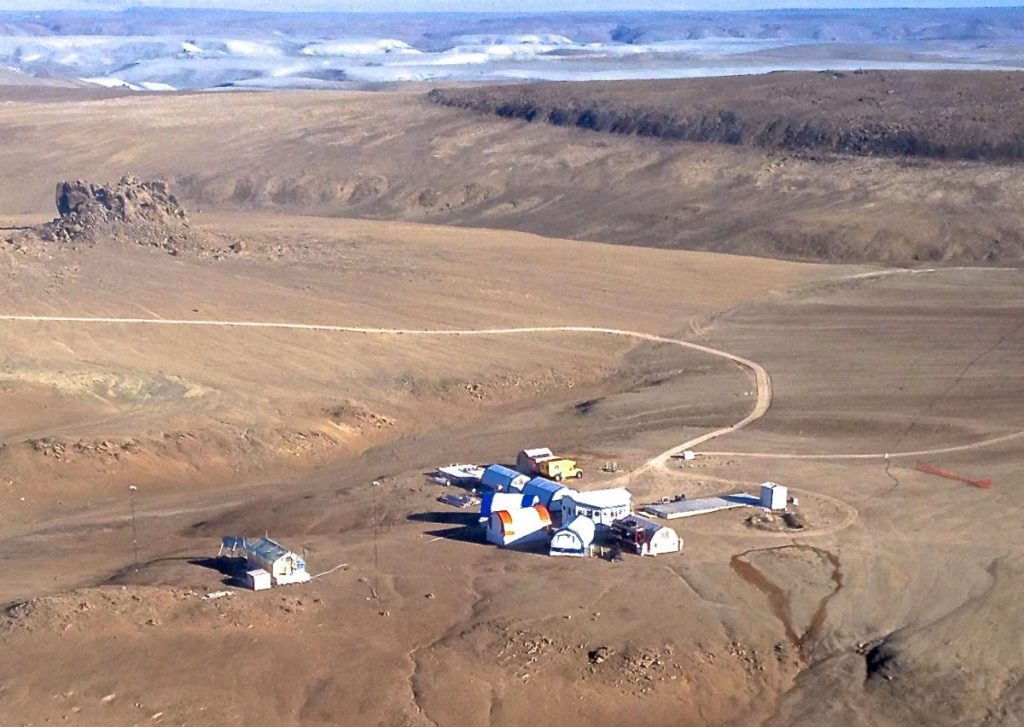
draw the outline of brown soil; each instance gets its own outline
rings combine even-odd
[[[564,724],[567,716],[589,724],[1018,724],[1022,719],[1019,518],[1020,439],[930,455],[934,466],[994,480],[991,491],[929,476],[898,452],[969,444],[1022,431],[1024,287],[1017,269],[885,271],[567,240],[515,232],[415,224],[423,188],[458,189],[490,169],[501,192],[450,214],[468,225],[530,186],[515,168],[532,170],[537,206],[515,224],[612,230],[612,223],[768,161],[759,150],[681,145],[473,117],[406,95],[249,94],[66,102],[60,115],[26,100],[0,106],[0,123],[21,126],[3,142],[10,164],[0,191],[12,225],[44,222],[54,178],[118,178],[109,168],[128,163],[151,179],[179,166],[193,175],[193,226],[240,245],[221,257],[122,244],[0,248],[0,314],[314,323],[414,329],[587,325],[637,330],[700,342],[758,361],[771,373],[775,400],[762,420],[701,447],[698,459],[629,475],[655,453],[746,416],[755,398],[746,370],[696,351],[602,335],[555,332],[464,337],[158,324],[1,321],[0,334],[0,544],[8,567],[0,584],[0,722],[111,724]],[[679,555],[576,560],[485,545],[471,513],[444,505],[423,473],[446,463],[508,461],[520,447],[546,444],[580,459],[588,489],[622,476],[639,501],[753,490],[765,479],[785,483],[799,499],[806,528],[771,532],[749,527],[741,510],[673,522],[687,543]],[[828,236],[842,218],[860,232],[874,222],[850,205],[862,192],[893,214],[930,215],[952,231],[969,201],[933,206],[932,191],[956,196],[956,180],[994,187],[988,203],[964,217],[1012,220],[1012,168],[931,162],[905,169],[890,160],[846,159],[831,166],[799,160],[796,174],[847,194],[835,207],[817,208],[808,230]],[[315,581],[255,594],[231,586],[214,558],[222,535],[268,533],[305,554]],[[793,220],[776,185],[740,186],[708,205],[716,219],[786,225]],[[300,174],[322,181],[363,176],[361,203],[305,197],[275,204],[260,185]],[[386,222],[237,208],[289,207],[406,217]],[[243,177],[256,181],[249,196],[215,196]],[[867,459],[804,459],[794,455],[865,452]],[[913,182],[913,196],[883,195]],[[94,131],[81,146],[69,132]]]

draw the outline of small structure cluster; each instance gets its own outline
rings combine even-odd
[[[565,478],[578,479],[584,475],[576,460],[554,454],[548,447],[520,450],[515,467],[499,464],[483,466],[460,464],[439,468],[430,478],[445,485],[459,484],[480,494],[479,522],[485,529],[486,540],[501,547],[516,547],[545,542],[551,557],[587,557],[609,545],[612,556],[618,551],[650,556],[681,552],[684,542],[675,530],[653,518],[668,520],[742,507],[758,508],[767,515],[789,513],[790,505],[797,505],[785,486],[772,482],[763,482],[758,495],[742,493],[695,499],[682,496],[643,506],[640,510],[651,518],[634,512],[632,494],[626,488],[616,487],[593,490],[573,489],[562,482]],[[686,462],[697,455],[688,450],[677,456]]]
[[[240,536],[224,536],[222,540],[219,556],[227,556],[244,559],[245,568],[243,580],[246,586],[254,590],[267,590],[273,585],[288,585],[310,581],[310,576],[306,569],[305,559],[266,536],[251,542]]]
[[[593,554],[597,545],[615,546],[622,528],[616,528],[616,523],[632,516],[632,496],[628,489],[618,487],[584,491],[567,487],[562,480],[582,478],[583,473],[576,460],[556,455],[549,448],[523,449],[517,456],[515,468],[499,464],[478,468],[473,465],[454,465],[438,469],[431,479],[447,484],[470,479],[473,491],[481,491],[480,522],[485,528],[486,540],[501,547],[517,547],[544,542],[551,556],[585,557]],[[643,533],[629,532],[625,549],[643,555],[677,552],[683,542],[671,528],[658,526],[650,530],[651,537],[658,536],[648,544]]]

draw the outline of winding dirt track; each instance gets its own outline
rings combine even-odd
[[[752,452],[703,451],[701,455],[741,458],[758,458],[804,460],[864,460],[904,458],[953,453],[996,445],[1024,437],[1024,431],[1018,431],[996,437],[969,443],[936,448],[888,453],[821,453],[799,454]]]
[[[52,323],[179,326],[202,327],[283,329],[292,330],[377,335],[442,336],[481,336],[562,333],[601,334],[625,337],[643,341],[673,345],[726,359],[750,371],[755,381],[757,397],[753,409],[739,422],[707,433],[682,443],[651,458],[640,467],[639,471],[663,466],[674,454],[738,430],[761,418],[770,408],[772,397],[771,380],[765,368],[754,361],[717,349],[686,341],[640,332],[609,328],[578,326],[525,327],[456,330],[436,329],[397,329],[302,323],[250,321],[200,320],[151,318],[46,316],[21,315],[0,315],[0,321],[36,323]]]
[[[681,443],[649,459],[630,475],[656,468],[662,468],[672,456],[743,428],[764,416],[772,403],[772,383],[767,370],[756,362],[722,350],[687,341],[635,331],[611,328],[580,326],[559,326],[470,329],[415,329],[381,328],[324,324],[254,321],[200,320],[151,318],[0,315],[0,321],[12,322],[176,326],[228,328],[259,328],[375,335],[442,336],[479,336],[569,333],[614,335],[643,341],[673,345],[726,359],[752,372],[756,388],[756,401],[750,412],[738,422],[712,431]],[[794,454],[749,452],[705,451],[703,455],[756,458],[819,460],[851,460],[903,458],[957,452],[994,445],[1024,437],[1024,430],[976,442],[931,449],[899,452]],[[882,272],[853,276],[860,278],[894,273]]]

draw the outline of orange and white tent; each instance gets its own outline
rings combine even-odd
[[[499,510],[491,513],[487,526],[487,541],[503,547],[515,544],[523,544],[547,539],[552,525],[551,517],[547,508],[541,505],[511,510]]]

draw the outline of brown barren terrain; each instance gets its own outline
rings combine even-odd
[[[51,215],[53,183],[61,179],[118,180],[124,173],[169,180],[195,217],[208,208],[260,209],[318,215],[402,220],[524,231],[554,237],[831,262],[1015,265],[1024,260],[1024,216],[1018,201],[1024,194],[1018,167],[969,161],[795,153],[735,145],[668,143],[659,139],[590,132],[488,116],[433,104],[419,89],[383,94],[289,92],[151,96],[83,100],[72,93],[65,103],[18,100],[0,105],[0,132],[7,141],[4,178],[0,182],[0,208],[11,214]],[[797,110],[816,109],[819,97],[828,102],[830,89],[865,83],[858,75],[832,79],[814,74],[780,75],[780,95],[789,88]],[[910,74],[887,74],[901,93],[882,116],[896,118],[917,103],[944,119],[934,87]],[[974,95],[999,96],[1007,114],[997,127],[1012,133],[1019,93],[1006,85],[1005,74],[965,73],[948,82],[980,88]],[[737,100],[760,98],[738,83]],[[644,99],[648,84],[636,85],[636,98]],[[843,118],[839,103],[829,102],[837,117]],[[850,117],[862,121],[867,108]]]
[[[790,160],[776,173],[808,184],[785,192],[746,176],[780,161],[761,150],[622,137],[482,117],[431,104],[420,95],[277,93],[16,101],[0,106],[7,170],[0,181],[0,207],[13,242],[0,245],[0,541],[8,565],[0,589],[0,715],[12,724],[552,724],[821,725],[1018,725],[1023,719],[1019,532],[1024,278],[1013,268],[829,265],[650,247],[642,215],[706,188],[706,214],[661,245],[751,251],[765,229],[800,229],[823,240],[821,260],[892,260],[925,238],[913,225],[928,217],[948,260],[986,248],[973,222],[1015,227],[1014,167],[930,161],[909,167],[888,159]],[[791,524],[736,510],[672,522],[686,542],[679,555],[574,560],[485,545],[473,512],[444,506],[424,472],[453,461],[508,462],[520,448],[538,444],[578,456],[586,473],[580,488],[627,484],[638,502],[746,491],[769,479],[787,484],[800,503]],[[169,250],[124,236],[75,242],[24,241],[25,228],[52,218],[53,183],[62,178],[115,182],[125,172],[176,179],[201,247]],[[213,560],[222,535],[267,533],[306,555],[314,581],[257,593],[227,587]],[[690,463],[651,458],[717,430]],[[988,490],[914,470],[917,461],[992,482]],[[443,196],[474,182],[498,190],[473,201]],[[871,229],[891,231],[890,243],[862,244]],[[863,204],[885,205],[887,217],[865,214]],[[449,202],[420,203],[428,188]]]

